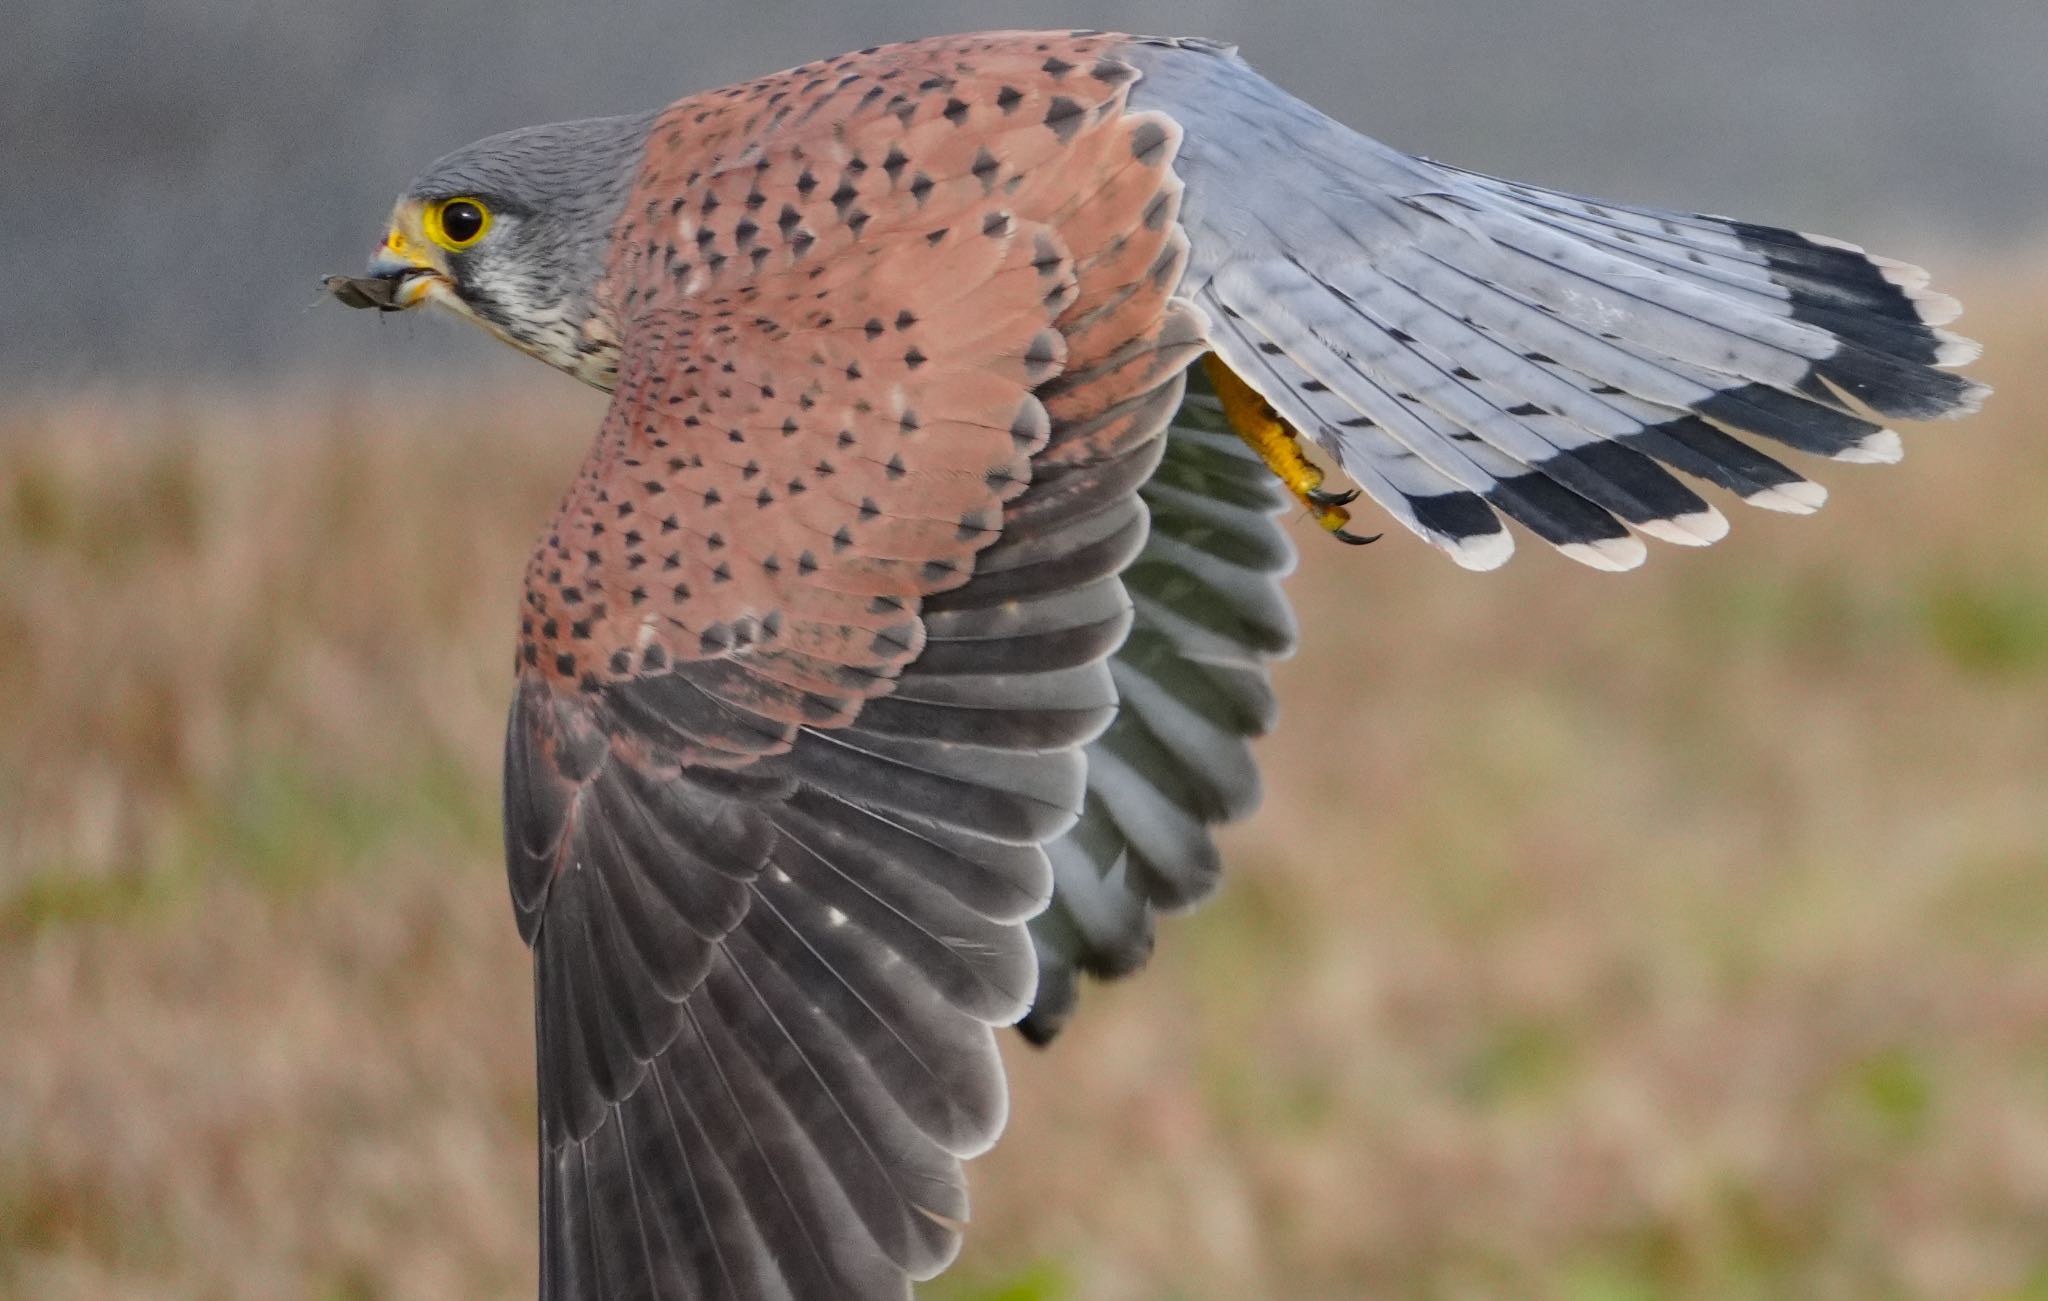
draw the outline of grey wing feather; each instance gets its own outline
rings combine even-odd
[[[954,1258],[968,1208],[962,1162],[994,1143],[1008,1103],[993,1028],[1024,1016],[1035,994],[1036,956],[1026,920],[1043,910],[1054,884],[1044,843],[1070,829],[1085,799],[1083,745],[1101,733],[1116,705],[1109,657],[1131,624],[1121,580],[1145,536],[1145,512],[1132,493],[1161,456],[1164,415],[1111,456],[1037,479],[1008,509],[1009,529],[974,580],[924,603],[927,652],[901,674],[895,693],[838,730],[800,729],[792,748],[730,770],[679,763],[670,748],[700,718],[727,725],[699,705],[713,660],[571,696],[534,677],[522,682],[507,737],[507,863],[522,933],[533,946],[542,1134],[542,1296],[549,1301],[615,1301],[622,1298],[902,1298]],[[1181,381],[1169,370],[1159,386],[1177,400]]]
[[[1954,299],[1928,290],[1926,273],[1834,240],[1732,220],[1589,200],[1412,158],[1350,130],[1272,85],[1225,49],[1172,43],[1140,45],[1133,56],[1145,73],[1134,101],[1175,114],[1187,130],[1179,158],[1191,259],[1183,291],[1209,311],[1216,350],[1289,421],[1327,448],[1361,487],[1406,526],[1471,568],[1491,568],[1513,551],[1502,513],[1585,564],[1627,569],[1646,554],[1638,535],[1701,546],[1725,534],[1726,519],[1672,471],[1730,490],[1761,508],[1806,513],[1825,500],[1818,485],[1734,435],[1746,434],[1840,461],[1895,461],[1900,441],[1882,420],[1936,418],[1974,410],[1987,390],[1949,370],[1978,356],[1976,345],[1942,328],[1958,314]]]
[[[542,1296],[552,1301],[647,1297],[901,1298],[952,1259],[968,1205],[960,1162],[993,1142],[1008,1105],[992,1027],[1015,1019],[1042,1041],[1072,1013],[1079,974],[1116,975],[1144,962],[1157,912],[1199,903],[1221,870],[1212,830],[1257,801],[1249,743],[1274,721],[1267,665],[1296,635],[1278,583],[1291,564],[1281,486],[1225,429],[1213,394],[1165,377],[1125,412],[1145,431],[1115,455],[1035,475],[968,583],[924,604],[925,649],[887,698],[838,731],[734,728],[747,686],[722,659],[572,696],[529,678],[515,703],[505,762],[508,869],[522,934],[534,947],[542,1129]],[[1380,146],[1277,90],[1220,45],[1141,41],[1127,52],[1144,74],[1130,104],[1178,120],[1187,266],[1179,291],[1206,313],[1206,342],[1406,526],[1475,568],[1501,563],[1512,549],[1503,514],[1585,562],[1619,569],[1642,559],[1641,534],[1695,545],[1718,538],[1726,521],[1672,470],[1776,510],[1813,510],[1821,490],[1738,434],[1841,460],[1894,460],[1899,442],[1881,419],[1950,415],[1974,407],[1985,390],[1949,372],[1976,349],[1944,328],[1957,309],[1915,270],[1831,240],[1716,218],[1596,202],[1448,168]],[[691,735],[716,730],[738,770],[681,765]],[[1177,307],[1162,370],[1205,341],[1195,313]]]
[[[1169,430],[1164,457],[1140,493],[1151,513],[1151,533],[1122,578],[1134,606],[1130,631],[1109,664],[1119,697],[1118,717],[1086,750],[1088,794],[1078,823],[1047,848],[1054,876],[1053,902],[1030,924],[1040,970],[1037,998],[1019,1029],[1036,1043],[1051,1040],[1075,1011],[1082,972],[1103,979],[1131,973],[1150,957],[1157,913],[1194,906],[1214,891],[1221,868],[1212,828],[1251,812],[1260,789],[1249,742],[1272,728],[1277,713],[1267,665],[1293,649],[1297,629],[1280,587],[1296,558],[1282,518],[1290,503],[1271,473],[1230,430],[1200,373],[1191,371],[1188,394]]]

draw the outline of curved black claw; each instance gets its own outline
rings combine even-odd
[[[1350,545],[1359,546],[1366,545],[1380,540],[1383,534],[1361,535],[1353,533],[1346,529],[1338,528],[1330,531],[1332,536],[1340,541]]]
[[[1319,489],[1312,489],[1305,493],[1308,502],[1315,507],[1322,508],[1347,506],[1359,497],[1360,491],[1357,487],[1339,492],[1330,492]]]

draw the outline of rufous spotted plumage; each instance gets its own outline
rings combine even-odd
[[[953,1260],[968,1211],[961,1162],[995,1142],[1008,1106],[993,1028],[1013,1023],[1045,1043],[1074,1010],[1078,974],[1123,975],[1150,953],[1154,911],[1199,903],[1221,871],[1211,830],[1257,803],[1249,741],[1273,725],[1267,661],[1291,648],[1289,505],[1341,529],[1343,513],[1295,442],[1313,441],[1392,519],[1470,568],[1493,568],[1513,549],[1502,515],[1591,566],[1631,568],[1650,539],[1711,543],[1727,521],[1673,470],[1770,510],[1812,511],[1822,490],[1738,433],[1839,460],[1892,460],[1899,442],[1880,422],[1972,410],[1983,390],[1949,372],[1975,348],[1941,328],[1957,311],[1917,270],[1814,235],[1577,198],[1406,157],[1321,116],[1214,43],[1083,32],[954,36],[851,53],[632,116],[533,128],[482,141],[433,164],[404,194],[369,275],[329,281],[345,303],[394,310],[436,301],[612,396],[602,430],[528,565],[506,749],[506,836],[513,905],[536,962],[543,1298],[897,1298]]]

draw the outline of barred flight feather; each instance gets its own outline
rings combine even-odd
[[[1723,488],[1764,509],[1804,514],[1826,499],[1817,484],[1732,435],[1746,434],[1840,461],[1895,461],[1901,444],[1882,419],[1936,419],[1975,410],[1986,390],[1948,371],[1977,357],[1977,345],[1943,328],[1958,312],[1953,299],[1926,289],[1926,273],[1838,241],[1726,219],[1593,201],[1408,157],[1357,134],[1267,83],[1226,49],[1163,41],[1138,56],[1147,75],[1133,102],[1171,105],[1188,131],[1179,159],[1192,254],[1183,290],[1210,310],[1216,350],[1288,420],[1325,447],[1395,519],[1471,568],[1492,568],[1512,552],[1496,510],[1583,563],[1616,570],[1640,563],[1646,552],[1632,532],[1683,545],[1708,545],[1728,530],[1721,513],[1662,467]]]
[[[1825,491],[1755,441],[1847,463],[1897,460],[1902,443],[1887,423],[1970,411],[1985,390],[1951,371],[1978,355],[1923,272],[1825,237],[1581,198],[1412,158],[1354,133],[1276,88],[1218,43],[1074,32],[981,34],[875,48],[682,100],[659,113],[515,131],[443,158],[407,194],[372,277],[336,279],[343,302],[396,310],[431,298],[613,395],[600,435],[529,562],[505,763],[506,860],[518,929],[535,953],[543,1301],[905,1299],[957,1253],[969,1208],[962,1163],[994,1143],[1009,1110],[996,1027],[1045,1043],[1074,1015],[1081,978],[1127,975],[1150,956],[1158,916],[1209,898],[1224,869],[1216,832],[1259,801],[1252,741],[1275,724],[1270,663],[1292,650],[1290,494],[1335,523],[1282,429],[1252,402],[1241,440],[1198,358],[1212,352],[1401,525],[1475,570],[1503,564],[1521,527],[1588,566],[1633,568],[1650,539],[1701,547],[1729,529],[1699,485],[1781,513],[1814,511]],[[495,205],[505,216],[471,254],[407,260],[433,204]]]

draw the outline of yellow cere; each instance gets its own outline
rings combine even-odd
[[[430,268],[432,264],[413,244],[399,225],[394,224],[387,232],[383,240],[383,246],[394,256],[414,263],[422,267]]]

